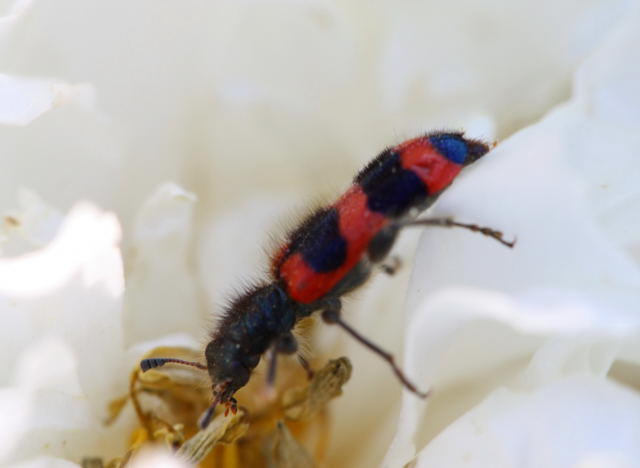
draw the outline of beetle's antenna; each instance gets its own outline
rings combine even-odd
[[[145,372],[151,369],[163,366],[168,363],[172,363],[184,365],[196,368],[202,370],[207,370],[207,366],[197,362],[173,358],[149,358],[143,359],[140,363],[140,367],[143,372]]]

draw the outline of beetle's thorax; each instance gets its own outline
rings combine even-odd
[[[282,337],[290,333],[296,322],[296,307],[277,283],[251,288],[233,302],[221,320],[212,339],[205,350],[205,355],[210,376],[214,386],[224,384],[225,392],[231,395],[246,384],[252,371],[258,364],[261,356]]]

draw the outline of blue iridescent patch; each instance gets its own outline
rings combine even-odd
[[[438,151],[440,153],[449,160],[457,164],[464,165],[468,152],[467,144],[461,135],[457,134],[439,134],[437,135],[433,135],[428,138],[430,142]]]

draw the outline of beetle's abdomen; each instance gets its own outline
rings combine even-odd
[[[355,185],[330,208],[321,212],[321,216],[314,219],[314,222],[307,225],[306,237],[294,248],[276,271],[277,277],[283,281],[291,298],[300,303],[307,304],[314,302],[328,292],[359,262],[371,239],[388,221],[384,215],[371,211],[367,206],[367,198],[360,186]]]
[[[384,227],[405,216],[413,208],[426,209],[455,178],[465,164],[487,152],[489,147],[480,142],[465,139],[459,133],[436,133],[407,141],[395,147],[385,150],[357,175],[351,188],[331,206],[318,211],[308,218],[290,236],[289,241],[273,260],[272,269],[276,279],[282,281],[288,295],[297,302],[304,304],[313,303],[331,291],[363,258],[373,237]]]

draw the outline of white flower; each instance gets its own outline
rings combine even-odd
[[[377,277],[347,305],[346,318],[363,333],[400,356],[407,374],[434,394],[425,402],[403,393],[386,364],[327,326],[312,341],[321,356],[348,355],[354,363],[354,377],[332,408],[331,445],[325,462],[331,466],[460,466],[637,467],[640,443],[638,383],[640,308],[640,241],[639,194],[640,102],[639,11],[634,2],[457,2],[449,4],[384,2],[359,6],[330,0],[243,2],[108,2],[19,0],[0,7],[0,247],[0,354],[0,465],[72,467],[85,456],[122,457],[137,420],[129,405],[113,426],[103,427],[108,404],[126,393],[128,376],[143,352],[160,343],[200,346],[230,289],[261,275],[269,232],[292,210],[321,192],[336,195],[353,171],[384,146],[431,128],[462,127],[474,135],[502,138],[502,144],[458,180],[431,212],[497,228],[519,239],[513,251],[471,232],[431,229],[423,233],[411,272],[415,234],[405,233],[397,248],[406,266],[395,278]]]

